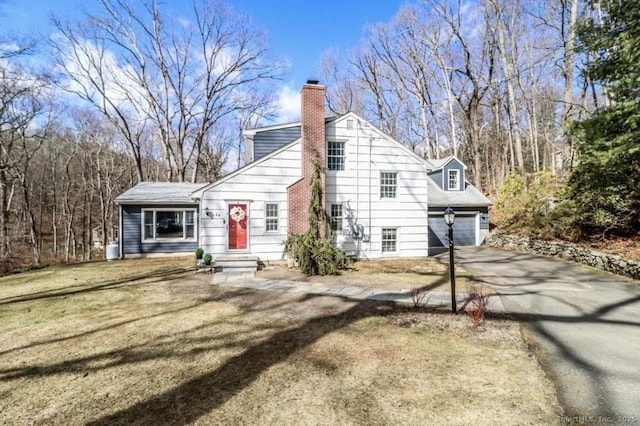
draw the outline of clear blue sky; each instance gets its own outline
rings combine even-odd
[[[292,90],[298,90],[308,77],[318,77],[320,66],[319,62],[322,52],[330,49],[343,54],[356,46],[361,37],[363,26],[367,23],[385,22],[390,20],[405,1],[400,0],[325,0],[320,2],[305,0],[226,0],[236,9],[247,13],[268,31],[269,38],[277,57],[288,59],[291,65],[290,74],[285,82]],[[77,17],[79,3],[91,8],[92,0],[0,0],[0,32],[7,36],[29,33],[47,33],[49,29],[49,14],[54,13],[60,17]],[[179,5],[179,0],[163,0],[174,5]]]

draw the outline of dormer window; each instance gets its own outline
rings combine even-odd
[[[460,190],[460,171],[456,169],[450,169],[452,170],[448,170],[448,183],[447,188],[451,191],[455,191]]]

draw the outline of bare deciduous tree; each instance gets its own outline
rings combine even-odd
[[[69,25],[54,19],[59,34],[51,40],[58,64],[67,78],[65,88],[88,102],[108,119],[127,143],[134,160],[139,181],[144,180],[143,159],[161,150],[166,169],[165,180],[194,181],[198,178],[199,159],[204,143],[212,140],[211,133],[222,121],[253,106],[242,102],[247,99],[245,92],[259,93],[263,89],[259,83],[279,78],[281,66],[268,60],[264,34],[251,25],[249,21],[222,3],[194,0],[191,15],[175,20],[167,6],[153,0],[133,4],[124,0],[98,0],[102,14],[89,14],[85,23]],[[146,147],[147,139],[153,143]]]
[[[32,201],[28,178],[33,158],[41,146],[45,133],[44,127],[48,121],[46,114],[50,105],[45,92],[50,82],[45,78],[30,74],[16,64],[0,63],[0,259],[4,262],[11,253],[13,240],[22,238],[21,229],[10,226],[12,209],[15,198],[19,193],[23,218],[28,221],[28,229],[34,263],[40,264],[40,250],[39,237],[32,209]]]
[[[322,59],[322,67],[327,93],[326,97],[329,110],[334,113],[339,115],[351,111],[364,116],[365,104],[362,88],[358,85],[357,78],[353,76],[349,69],[342,64],[337,54],[330,52],[324,52]]]

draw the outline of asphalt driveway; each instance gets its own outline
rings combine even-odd
[[[500,295],[505,308],[523,321],[526,335],[536,344],[538,360],[556,384],[559,398],[569,416],[582,416],[579,423],[628,424],[640,424],[640,283],[567,262],[540,256],[480,247],[456,249],[456,260],[479,280],[491,285]]]

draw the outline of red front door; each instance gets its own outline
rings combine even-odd
[[[229,237],[229,243],[228,245],[230,250],[247,250],[247,225],[248,213],[247,204],[239,204],[231,204],[228,206],[229,230],[228,239]]]

